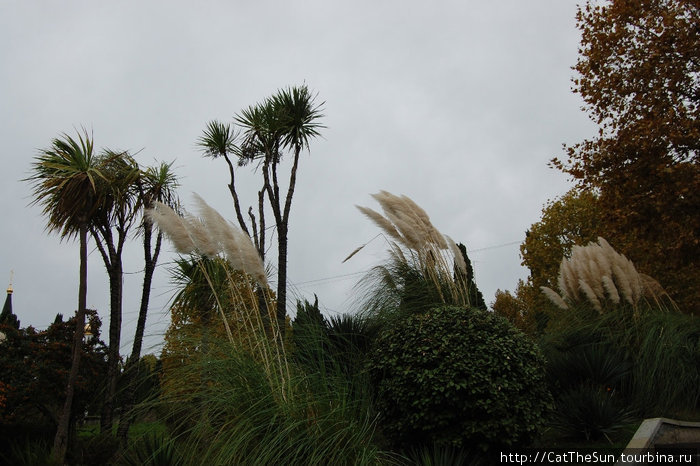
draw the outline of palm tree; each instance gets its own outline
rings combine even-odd
[[[80,244],[80,263],[77,313],[73,344],[72,361],[66,388],[66,398],[57,428],[52,451],[52,455],[61,465],[65,457],[74,391],[79,369],[85,320],[87,289],[87,248],[88,234],[91,222],[104,201],[99,186],[104,178],[97,164],[97,159],[93,153],[93,140],[84,128],[76,140],[64,132],[60,138],[53,139],[50,148],[42,150],[32,164],[33,174],[25,180],[33,185],[33,203],[43,207],[43,215],[48,217],[47,230],[59,233],[61,239],[70,239],[77,236]]]
[[[112,426],[115,394],[119,372],[119,355],[122,315],[123,278],[122,252],[130,229],[134,222],[138,209],[138,186],[141,173],[137,163],[128,153],[105,150],[100,156],[98,162],[105,180],[104,187],[104,204],[90,224],[90,231],[95,241],[108,273],[110,292],[110,316],[107,385],[101,421],[101,431],[110,433]]]
[[[162,242],[163,233],[159,230],[156,236],[155,245],[152,244],[153,230],[153,224],[147,216],[143,216],[141,228],[143,236],[144,257],[145,267],[141,301],[137,326],[130,359],[135,361],[139,359],[141,351],[146,319],[150,297],[152,279],[158,259]],[[172,169],[172,163],[162,163],[156,167],[148,167],[142,174],[142,181],[139,187],[140,204],[143,209],[148,209],[156,202],[160,202],[175,208],[179,203],[175,190],[179,185],[178,180]]]
[[[124,372],[129,378],[129,383],[123,408],[123,415],[120,420],[118,431],[118,437],[126,443],[128,430],[133,418],[129,412],[133,406],[136,387],[136,382],[132,373],[140,358],[150,297],[152,279],[158,259],[162,242],[162,231],[158,230],[154,246],[153,241],[153,223],[145,214],[142,219],[141,230],[143,237],[144,259],[144,277],[140,307],[131,354],[127,362]],[[172,169],[172,163],[162,163],[156,167],[149,167],[141,173],[141,177],[138,184],[139,196],[139,204],[142,209],[150,208],[157,201],[175,207],[178,203],[175,190],[178,185],[178,180]]]
[[[237,218],[240,227],[250,238],[251,236],[241,210],[239,198],[235,185],[235,171],[231,156],[236,155],[240,157],[240,150],[236,144],[237,134],[231,125],[222,123],[217,121],[209,121],[203,135],[198,139],[198,145],[202,150],[205,157],[210,157],[215,159],[221,157],[225,159],[229,169],[230,181],[228,187],[232,197]],[[256,221],[252,212],[252,206],[249,210],[252,222],[252,226],[254,233],[252,237],[260,255],[264,262],[264,228],[263,195],[264,191],[259,191],[259,204],[260,238],[258,237]]]
[[[277,230],[278,248],[277,305],[276,314],[280,329],[285,329],[286,305],[287,258],[289,216],[294,192],[300,154],[303,149],[308,150],[310,140],[320,135],[319,130],[324,127],[317,121],[322,117],[321,108],[323,104],[315,104],[315,95],[314,96],[305,85],[281,90],[261,103],[242,111],[236,118],[237,123],[242,126],[244,139],[240,149],[240,164],[256,160],[261,164],[264,181],[263,188],[270,202]],[[282,200],[278,178],[278,167],[285,151],[290,151],[293,158],[286,195]]]

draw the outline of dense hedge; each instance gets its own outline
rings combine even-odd
[[[395,322],[382,331],[370,356],[370,375],[376,390],[376,404],[381,414],[384,433],[396,446],[405,447],[417,444],[432,444],[483,449],[526,445],[533,440],[544,419],[545,411],[551,406],[551,398],[546,385],[542,357],[536,345],[506,320],[487,311],[445,305]]]

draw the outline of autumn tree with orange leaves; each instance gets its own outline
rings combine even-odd
[[[552,164],[578,181],[579,185],[599,193],[599,206],[604,215],[602,232],[612,245],[633,260],[638,269],[657,278],[686,313],[700,314],[700,137],[700,3],[696,0],[613,0],[605,2],[589,1],[577,11],[577,23],[582,35],[578,61],[574,68],[578,75],[574,80],[574,89],[585,101],[584,109],[599,126],[598,137],[567,147],[567,160],[553,159]]]

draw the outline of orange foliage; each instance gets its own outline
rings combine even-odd
[[[677,0],[613,0],[604,3],[590,2],[579,9],[577,20],[582,37],[574,89],[585,101],[585,109],[600,128],[598,137],[567,147],[567,161],[554,159],[551,164],[575,178],[579,183],[599,193],[599,206],[603,215],[602,231],[613,246],[632,260],[640,271],[656,277],[686,313],[700,313],[700,147],[700,33],[700,5],[697,1]]]

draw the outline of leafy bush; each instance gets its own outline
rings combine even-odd
[[[393,322],[381,331],[370,357],[369,368],[371,380],[376,388],[376,404],[381,416],[385,435],[399,447],[433,443],[451,447],[474,446],[486,450],[491,448],[521,446],[531,443],[543,421],[545,412],[550,407],[551,397],[546,387],[543,359],[536,345],[506,320],[486,311],[454,306],[443,306]]]

